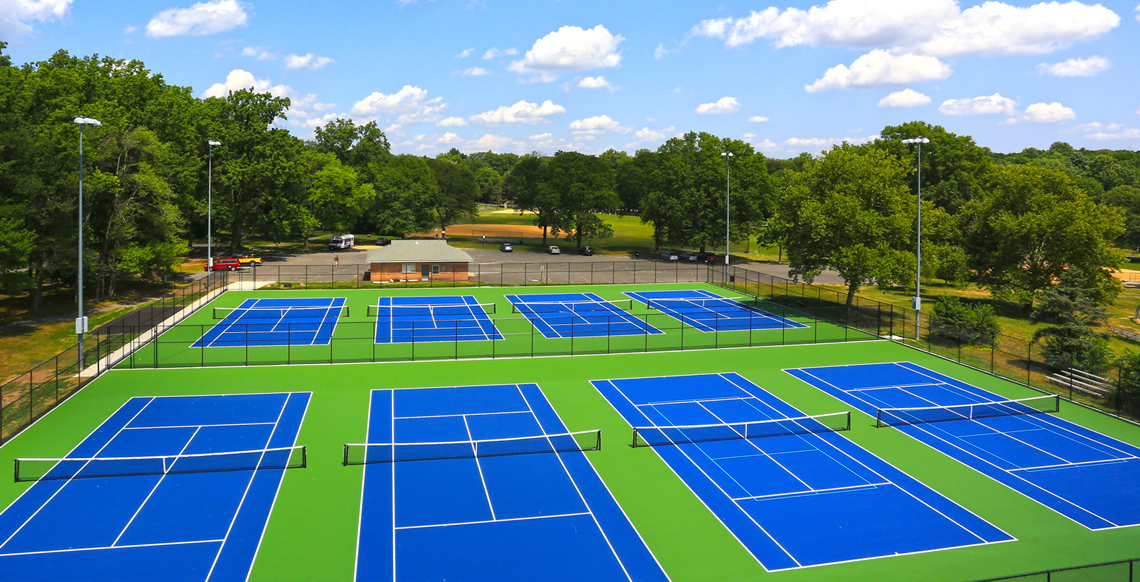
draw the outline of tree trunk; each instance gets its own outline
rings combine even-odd
[[[849,284],[848,292],[846,300],[846,307],[849,308],[853,305],[853,301],[857,292],[859,288],[859,284],[857,282],[853,282]]]
[[[547,233],[548,227],[544,225],[543,228],[543,241],[542,243],[543,247],[547,246]]]

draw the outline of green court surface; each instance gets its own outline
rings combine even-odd
[[[1037,395],[1029,389],[888,341],[843,342],[844,328],[796,318],[811,327],[786,333],[824,334],[832,343],[695,351],[404,362],[152,369],[116,369],[105,374],[0,449],[0,466],[9,467],[15,457],[62,457],[131,397],[309,391],[313,395],[296,443],[308,446],[308,468],[287,470],[254,564],[250,581],[346,581],[353,580],[363,467],[342,465],[342,444],[365,442],[370,391],[374,389],[537,383],[570,431],[602,429],[605,446],[587,456],[673,582],[747,580],[814,581],[968,581],[1132,558],[1140,553],[1140,526],[1091,531],[892,428],[875,428],[873,418],[855,411],[847,438],[1015,537],[1017,541],[768,573],[650,448],[630,448],[631,427],[588,382],[603,379],[736,372],[808,415],[839,412],[851,407],[781,371],[787,368],[880,362],[909,361],[1013,399]],[[1065,402],[1059,416],[1132,444],[1140,444],[1140,427]],[[290,296],[346,296],[355,317],[379,291],[305,291]],[[10,505],[30,483],[0,483],[0,507]],[[503,290],[466,289],[455,292],[500,303],[499,317],[503,315]],[[232,307],[250,296],[283,296],[280,292],[226,293],[215,304]],[[615,300],[627,287],[579,287]],[[212,325],[208,309],[190,322]],[[753,331],[757,344],[764,334],[781,334],[781,330]],[[553,345],[536,353],[569,351]],[[200,333],[185,335],[186,345],[198,338]],[[699,334],[686,329],[686,343]],[[675,288],[707,288],[690,284]]]
[[[714,332],[704,332],[622,294],[633,291],[683,289],[704,289],[723,296],[737,296],[734,292],[706,284],[687,283],[654,285],[554,286],[518,288],[477,288],[401,290],[363,289],[359,290],[249,291],[230,291],[168,331],[118,365],[126,368],[227,366],[314,363],[336,363],[458,359],[685,350],[706,348],[870,340],[871,335],[813,319],[810,315],[761,301],[756,307],[808,327]],[[196,342],[220,322],[219,313],[251,299],[345,297],[349,315],[338,318],[328,345],[289,345],[253,347],[194,347]],[[494,304],[495,313],[489,316],[504,339],[496,341],[447,341],[446,327],[442,336],[412,343],[376,343],[376,317],[368,317],[368,305],[375,305],[381,293],[386,297],[419,297],[472,296],[481,304]],[[514,313],[506,295],[517,294],[579,293],[589,291],[606,300],[623,301],[629,313],[664,333],[547,339],[520,313]],[[462,334],[457,324],[455,335]]]

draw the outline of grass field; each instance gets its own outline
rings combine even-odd
[[[879,362],[909,361],[1013,399],[1036,395],[1031,390],[888,341],[857,342],[697,351],[474,360],[184,369],[118,369],[107,373],[0,449],[0,466],[9,466],[16,457],[62,457],[131,397],[312,391],[312,398],[297,442],[308,447],[308,468],[287,470],[252,570],[250,581],[353,580],[363,469],[341,465],[342,443],[364,442],[371,389],[537,383],[570,431],[602,429],[606,446],[587,456],[669,577],[675,582],[759,579],[789,581],[892,580],[967,581],[1130,558],[1140,554],[1140,526],[1093,532],[893,429],[875,429],[873,418],[856,412],[846,437],[1018,539],[1012,542],[768,573],[651,449],[629,447],[630,427],[589,382],[600,379],[736,372],[808,415],[850,410],[845,404],[781,371],[787,368]],[[1132,444],[1140,444],[1140,427],[1073,405],[1065,405],[1059,416]],[[292,292],[289,296],[346,296],[353,312],[377,297],[378,291]],[[31,485],[0,484],[0,506],[7,506]],[[503,302],[499,289],[459,290],[482,301]],[[251,295],[227,292],[214,304],[232,307]],[[604,298],[616,298],[625,287],[589,287]],[[445,290],[388,292],[392,295],[445,294]],[[651,288],[705,288],[691,284]],[[1102,487],[1127,486],[1105,482]],[[442,547],[438,559],[448,559]]]

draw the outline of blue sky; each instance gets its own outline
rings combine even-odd
[[[281,125],[300,137],[311,137],[314,128],[336,117],[378,122],[398,152],[431,155],[445,150],[513,152],[576,150],[589,153],[657,147],[668,138],[693,130],[746,140],[771,157],[790,157],[804,151],[816,153],[841,140],[872,140],[883,127],[920,119],[975,138],[979,144],[1004,153],[1063,140],[1082,148],[1140,149],[1140,51],[1136,50],[1140,18],[1137,0],[1104,3],[941,0],[726,1],[722,2],[590,0],[381,0],[377,2],[209,1],[167,0],[108,3],[85,0],[0,0],[0,35],[15,63],[44,60],[57,50],[141,60],[173,84],[193,87],[196,96],[220,95],[245,86],[292,98],[294,105]]]

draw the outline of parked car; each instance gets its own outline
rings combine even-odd
[[[510,243],[505,242],[500,244],[499,250],[502,252],[513,252],[513,245]]]
[[[679,261],[679,255],[677,251],[669,250],[661,253],[660,258],[665,261]]]
[[[699,259],[697,253],[690,252],[686,251],[682,251],[678,256],[679,260],[695,262]]]
[[[552,245],[547,247],[547,253],[553,255],[557,255],[561,254],[560,248],[557,246]]]
[[[244,254],[236,257],[240,264],[247,266],[256,266],[262,263],[262,259],[260,257]]]
[[[594,253],[593,249],[589,246],[582,246],[577,249],[577,254],[584,256],[592,256]]]
[[[234,271],[242,268],[242,265],[237,258],[219,258],[213,260],[212,271]],[[210,266],[207,264],[206,271],[210,270]]]
[[[391,244],[392,240],[386,237],[380,237],[376,240],[376,244],[379,246],[387,246]]]
[[[716,254],[709,252],[702,252],[697,254],[697,260],[701,262],[708,263],[712,263],[716,261]]]

